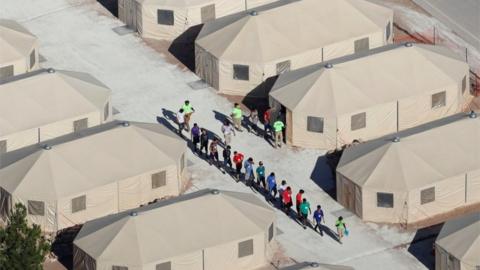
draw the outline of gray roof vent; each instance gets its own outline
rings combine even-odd
[[[132,211],[129,215],[132,217],[134,217],[138,216],[138,213],[136,211]]]
[[[315,268],[320,266],[320,264],[316,262],[311,262],[309,265],[310,267]]]
[[[396,143],[399,142],[400,142],[400,137],[396,136],[392,141]]]
[[[328,64],[325,64],[325,68],[329,69],[333,67],[334,66],[330,63],[326,63]]]
[[[124,127],[126,127],[130,126],[130,123],[128,121],[125,121],[120,124]]]
[[[477,118],[477,116],[476,112],[472,110],[469,114],[469,116],[468,114],[469,118],[473,119]]]
[[[258,14],[259,13],[255,10],[253,10],[249,12],[249,15],[252,16],[257,16]]]
[[[408,47],[412,47],[413,45],[413,43],[412,42],[409,42],[405,43],[405,46]]]
[[[211,194],[216,195],[217,195],[221,192],[220,191],[216,189],[212,189],[214,190],[211,190]]]
[[[50,145],[46,144],[41,147],[45,150],[51,150],[52,148]]]
[[[56,72],[54,68],[48,68],[47,71],[49,73],[55,73]]]

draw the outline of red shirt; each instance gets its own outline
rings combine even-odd
[[[265,111],[263,116],[264,120],[264,123],[269,123],[270,121],[270,110],[266,110],[268,111]]]
[[[243,160],[244,157],[242,153],[238,153],[234,155],[233,158],[234,163],[238,164],[239,163],[241,164]]]
[[[292,199],[291,192],[290,192],[287,190],[285,190],[282,195],[283,199],[283,200],[285,204],[293,202],[292,201]]]
[[[297,193],[296,198],[296,202],[298,205],[302,203],[302,193],[298,192],[300,193]]]

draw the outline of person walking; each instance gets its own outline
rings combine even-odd
[[[190,123],[189,125],[191,118],[192,114],[196,111],[195,110],[190,103],[190,101],[189,100],[185,100],[184,104],[182,107],[183,111],[184,109],[185,117],[185,127],[188,133],[189,130],[190,132]]]
[[[277,185],[276,181],[275,174],[274,172],[271,172],[267,178],[268,190],[269,196],[272,196],[272,201],[275,201],[275,199],[277,195]]]
[[[182,131],[184,130],[185,124],[185,114],[183,109],[181,109],[177,112],[176,117],[176,121],[178,125],[178,134],[179,134],[183,137]]]
[[[237,151],[234,151],[233,160],[234,163],[236,168],[236,175],[235,175],[237,182],[240,181],[241,176],[241,172],[243,160],[244,158],[243,154]]]
[[[290,186],[288,186],[283,193],[282,197],[283,199],[283,203],[285,214],[288,215],[290,214],[290,211],[293,204],[292,201],[292,191]]]
[[[236,135],[235,130],[231,124],[229,120],[226,119],[223,124],[221,128],[221,130],[224,136],[225,141],[225,145],[230,145],[231,143],[232,137],[232,133],[235,137]]]
[[[250,112],[249,119],[250,128],[249,132],[254,132],[258,137],[259,133],[258,126],[259,119],[258,110],[256,109],[254,109]]]
[[[335,224],[335,225],[337,229],[337,233],[339,242],[342,244],[342,239],[344,236],[344,235],[346,228],[346,223],[344,221],[342,216],[339,216],[337,220]]]
[[[204,148],[205,150],[205,156],[208,157],[208,144],[209,140],[207,130],[203,128],[201,128],[200,141],[200,155],[202,152]]]
[[[305,197],[304,197],[300,206],[301,220],[304,229],[306,229],[307,228],[308,216],[311,212],[310,204]]]
[[[210,164],[214,163],[213,164],[218,167],[219,163],[218,146],[218,140],[215,136],[210,144],[209,151],[210,149],[209,161],[210,159]]]
[[[283,194],[287,187],[287,183],[286,180],[282,180],[281,183],[281,184],[278,189],[279,196],[280,208],[284,209],[283,208]]]
[[[244,163],[245,173],[245,181],[247,186],[252,186],[252,184],[254,180],[254,169],[253,167],[254,163],[253,158],[249,157]]]
[[[275,134],[275,148],[277,147],[281,147],[283,142],[283,129],[285,125],[284,124],[279,118],[274,124],[273,127]]]
[[[264,133],[264,138],[267,139],[271,133],[272,129],[271,122],[271,118],[272,108],[269,106],[263,115]]]
[[[192,126],[191,133],[192,149],[194,153],[197,153],[198,149],[198,145],[200,142],[200,136],[201,132],[199,127],[196,122],[195,124],[194,122],[193,128]]]
[[[325,225],[324,213],[320,205],[317,205],[317,209],[314,211],[313,216],[313,220],[315,221],[315,225],[314,229],[316,232],[317,228],[318,228],[320,235],[323,236],[323,229],[321,225],[322,221]]]
[[[257,178],[257,186],[259,190],[260,188],[261,185],[265,191],[266,190],[265,173],[265,168],[262,161],[260,161],[258,166],[256,170]]]
[[[304,190],[302,189],[300,189],[298,193],[296,195],[296,209],[298,218],[301,218],[300,207],[303,201],[302,197],[304,193]]]
[[[223,172],[224,174],[227,170],[229,173],[231,172],[233,168],[232,169],[231,151],[231,147],[232,146],[228,145],[223,149],[222,153],[223,159],[223,164],[224,170]]]
[[[231,115],[235,129],[236,129],[241,132],[242,130],[242,123],[243,113],[241,108],[239,104],[237,103],[235,103]]]

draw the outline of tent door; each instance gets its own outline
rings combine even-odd
[[[136,8],[136,2],[132,0],[128,0],[123,3],[125,3],[126,15],[126,22],[125,22],[128,28],[130,28],[136,31],[137,29],[136,23],[137,25],[136,16],[137,13]]]
[[[355,212],[355,204],[354,200],[355,198],[354,189],[354,185],[351,183],[346,181],[342,181],[343,189],[342,187],[343,196],[343,200],[342,204],[349,210]]]

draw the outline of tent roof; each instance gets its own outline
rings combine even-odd
[[[352,146],[345,149],[337,168],[337,172],[343,175],[361,187],[366,187],[388,191],[407,191],[428,186],[444,179],[480,169],[480,147],[478,140],[480,133],[480,117],[471,119],[463,114],[458,114],[397,133],[385,136],[378,139]],[[400,137],[399,143],[392,140],[396,137]]]
[[[219,191],[215,194],[214,190],[206,189],[169,200],[159,202],[132,210],[100,218],[86,223],[75,239],[74,244],[95,259],[112,261],[120,265],[137,266],[174,257],[203,249],[244,239],[264,232],[275,219],[275,213],[271,208],[255,196],[251,194],[225,191]],[[136,212],[136,216],[130,214]]]
[[[404,46],[407,44],[389,45],[374,49],[364,53],[335,59],[328,62],[334,66],[330,68],[325,67],[327,63],[322,63],[313,65],[281,74],[274,85],[270,95],[286,107],[293,111],[297,109],[310,108],[309,113],[326,116],[332,116],[355,112],[373,106],[395,101],[402,98],[414,96],[453,84],[458,85],[460,79],[468,69],[468,65],[451,52],[444,48],[410,43],[411,47]]]
[[[112,91],[89,74],[69,71],[56,71],[51,73],[46,70],[39,70],[0,81],[0,137],[63,120],[79,116],[96,111],[102,111],[105,104],[109,99]]]
[[[354,270],[354,268],[352,267],[339,265],[335,265],[319,263],[305,262],[301,262],[303,263],[298,263],[294,265],[281,268],[280,270]]]
[[[321,48],[327,45],[379,32],[383,33],[386,22],[394,15],[392,10],[361,0],[281,0],[271,4],[228,16],[206,23],[199,34],[196,43],[217,58],[222,58],[241,63],[263,63],[299,54],[309,50]],[[253,10],[257,11],[257,15],[250,15]]]
[[[185,143],[164,127],[158,124],[136,123],[131,123],[128,127],[124,127],[119,120],[44,142],[40,145],[34,145],[3,154],[0,159],[0,186],[7,191],[33,200],[50,201],[66,196],[73,195],[101,186],[168,166],[177,164],[180,157],[185,151],[186,147]],[[44,145],[49,145],[52,149],[46,150]]]
[[[463,262],[471,266],[480,265],[480,212],[477,212],[446,222],[436,240],[436,245],[437,245]]]
[[[22,26],[16,22],[12,20],[0,19],[0,65],[1,65],[15,61],[19,59],[27,57],[30,53],[34,45],[37,41],[37,37],[35,36]]]
[[[221,1],[217,0],[138,0],[136,1],[145,5],[155,5],[169,7],[186,8],[198,6],[202,6],[215,3]]]

